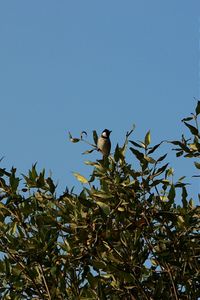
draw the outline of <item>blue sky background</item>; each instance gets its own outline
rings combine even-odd
[[[65,186],[78,185],[71,172],[77,171],[85,175],[89,174],[90,168],[83,165],[83,160],[99,158],[98,152],[91,157],[82,157],[81,152],[87,149],[86,145],[72,144],[68,141],[67,132],[71,131],[74,136],[78,135],[80,131],[86,130],[90,136],[94,128],[100,133],[105,127],[112,130],[113,150],[117,142],[122,143],[126,131],[130,129],[133,123],[137,126],[132,138],[141,140],[147,131],[151,129],[153,145],[164,139],[178,139],[184,130],[180,120],[194,110],[196,103],[192,97],[198,98],[200,94],[199,62],[200,58],[200,1],[176,0],[163,1],[157,0],[97,1],[91,0],[61,1],[29,1],[21,0],[19,1],[0,1],[0,83],[1,141],[0,156],[6,156],[0,165],[9,169],[12,165],[18,168],[18,173],[25,173],[37,160],[39,168],[45,167],[47,172],[52,171],[54,179],[59,182],[59,191],[64,190]],[[176,161],[174,153],[168,156],[178,175],[197,173],[191,162],[181,159]],[[191,192],[197,193],[200,187],[196,178]],[[130,160],[134,163],[134,158],[130,156]]]

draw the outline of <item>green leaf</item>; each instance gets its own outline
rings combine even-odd
[[[80,139],[82,140],[83,139],[83,135],[85,135],[87,138],[87,132],[86,131],[82,131],[80,134]]]
[[[181,120],[182,122],[186,121],[190,121],[194,119],[194,117],[188,117],[184,118]]]
[[[49,186],[49,191],[53,194],[55,191],[56,187],[53,181],[49,176],[46,180],[46,181]]]
[[[148,162],[152,164],[155,164],[156,162],[153,158],[148,156],[144,155],[144,159]]]
[[[184,228],[184,222],[185,224],[184,218],[180,215],[178,216],[177,217],[177,222],[178,226],[182,228],[183,226]]]
[[[153,172],[153,176],[155,174],[157,176],[164,172],[166,169],[168,165],[168,163],[158,169],[154,171],[156,172],[154,174]]]
[[[184,121],[184,123],[189,129],[192,134],[198,136],[198,132],[199,133],[197,128]]]
[[[36,167],[37,163],[36,162],[33,166],[32,164],[32,168],[33,169],[29,170],[29,179],[33,180],[31,181],[35,181],[35,180],[38,176],[36,169]]]
[[[135,156],[136,156],[138,160],[142,162],[144,158],[144,154],[135,149],[131,147],[130,149]]]
[[[44,172],[41,172],[39,175],[39,176],[36,181],[37,183],[37,187],[40,188],[45,188],[45,183]]]
[[[194,200],[192,199],[190,199],[189,202],[190,208],[192,208],[192,210],[195,206]]]
[[[175,188],[173,184],[172,184],[170,189],[169,192],[168,197],[170,202],[173,203],[176,195]]]
[[[182,203],[184,208],[187,208],[188,206],[187,198],[188,194],[186,189],[184,185],[182,188]]]
[[[162,161],[166,158],[167,154],[166,152],[166,154],[160,157],[159,158],[157,161],[157,162],[161,162]]]
[[[17,222],[13,222],[11,226],[10,231],[9,233],[13,235],[16,233],[17,226]]]
[[[151,142],[151,137],[150,130],[149,130],[146,135],[145,138],[144,142],[145,146],[146,149],[148,146]]]
[[[198,148],[197,143],[192,143],[190,144],[189,145],[190,149],[193,151],[198,151]]]
[[[92,153],[95,149],[96,148],[88,150],[87,150],[82,153],[83,155]]]
[[[73,138],[70,132],[68,132],[70,141],[73,143],[76,143],[80,141],[80,139],[78,138]]]
[[[184,153],[184,151],[182,150],[176,153],[176,157],[179,157],[183,155]]]
[[[160,142],[161,143],[157,144],[153,147],[152,146],[148,152],[148,154],[150,154],[154,152],[163,142],[164,141]]]
[[[87,165],[90,165],[96,167],[100,167],[100,165],[96,162],[89,161],[85,161],[83,162]]]
[[[98,201],[96,202],[98,206],[102,209],[105,214],[108,215],[110,212],[110,207],[106,204],[104,202]]]
[[[98,270],[96,271],[103,270],[106,268],[106,263],[102,261],[98,260],[93,260],[93,265],[94,269]]]
[[[13,193],[16,193],[20,180],[19,178],[15,177],[16,169],[14,168],[11,169],[11,174],[9,180],[11,188]]]
[[[124,212],[125,210],[125,208],[123,207],[118,207],[117,210],[121,212]]]
[[[123,149],[120,148],[118,144],[117,144],[115,149],[114,156],[115,161],[117,162],[120,160],[118,159],[123,159],[124,158],[123,153]]]
[[[200,163],[196,162],[194,162],[196,168],[199,169],[200,169]]]
[[[113,195],[105,192],[100,191],[96,191],[92,193],[93,196],[98,197],[104,199],[108,199],[113,198]]]
[[[130,141],[130,143],[134,145],[136,147],[141,148],[145,148],[143,146],[139,144],[134,141]]]
[[[77,180],[84,184],[88,183],[88,181],[85,177],[80,174],[76,172],[73,172],[73,174],[76,178]]]
[[[173,168],[169,168],[166,172],[166,177],[172,176],[174,173],[174,169]]]
[[[196,110],[194,111],[196,111],[196,115],[199,115],[200,113],[200,101],[197,102]]]
[[[98,284],[98,281],[95,276],[94,277],[90,271],[87,275],[87,277],[88,281],[92,288],[93,289],[95,289]]]
[[[93,130],[93,139],[96,146],[98,141],[98,136],[96,130]]]
[[[186,144],[179,141],[173,141],[169,142],[172,143],[172,144],[180,146],[181,149],[173,149],[177,151],[178,151],[182,149],[183,150],[188,153],[191,153],[190,149],[186,146]]]
[[[183,181],[186,177],[187,176],[183,176],[179,178],[178,181],[179,182]]]
[[[80,139],[78,138],[72,138],[69,140],[73,143],[76,143],[80,141]]]

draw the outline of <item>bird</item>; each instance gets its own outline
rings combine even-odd
[[[111,147],[110,134],[113,131],[107,130],[109,129],[104,129],[100,136],[99,137],[97,143],[97,147],[99,151],[103,154],[103,157],[108,157],[110,153]]]

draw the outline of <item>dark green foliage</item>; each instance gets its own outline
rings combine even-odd
[[[157,156],[156,151],[164,142],[151,146],[150,130],[145,136],[143,142],[130,141],[133,162],[138,161],[140,166],[136,171],[125,157],[132,130],[126,134],[124,145],[117,145],[113,156],[103,160],[85,163],[92,168],[91,177],[87,179],[78,173],[73,174],[84,186],[80,194],[76,195],[72,192],[66,192],[60,196],[56,196],[56,186],[51,178],[45,176],[45,171],[38,172],[35,164],[27,174],[23,176],[25,186],[20,190],[21,183],[14,168],[9,172],[0,168],[0,250],[3,254],[0,261],[0,299],[115,299],[139,299],[198,299],[200,295],[200,208],[189,198],[184,177],[174,182],[174,171],[165,160],[166,154]],[[181,141],[170,142],[177,146],[177,156],[200,157],[199,134],[197,120],[200,110],[199,101],[194,116],[184,119],[185,124],[193,138],[192,142],[183,137]],[[93,131],[94,144],[87,143],[94,148],[85,153],[89,153],[96,149],[97,133]],[[80,138],[74,138],[69,134],[72,143],[84,141],[82,132]],[[195,120],[195,127],[186,122]],[[199,162],[195,162],[195,166],[199,169]]]

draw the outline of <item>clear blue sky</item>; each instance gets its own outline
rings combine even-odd
[[[18,173],[24,173],[37,160],[39,168],[45,167],[47,171],[51,170],[61,189],[67,184],[70,188],[75,182],[71,172],[75,170],[87,175],[89,168],[83,166],[82,161],[91,157],[82,157],[80,153],[88,147],[69,143],[67,136],[69,130],[75,135],[85,129],[90,135],[94,128],[100,133],[104,128],[112,129],[113,149],[117,142],[121,143],[126,132],[132,124],[136,124],[135,139],[142,139],[146,132],[151,128],[153,144],[165,138],[172,139],[180,138],[183,129],[180,120],[191,112],[195,106],[194,97],[199,97],[200,25],[200,1],[174,0],[166,1],[154,0],[138,1],[134,0],[120,1],[116,0],[102,1],[87,0],[63,1],[39,0],[32,1],[20,0],[18,1],[0,1],[0,83],[1,141],[0,156],[5,156],[1,166],[9,168],[13,165],[18,168]],[[175,163],[181,175],[196,171],[185,160]],[[197,185],[193,188],[198,191]]]

